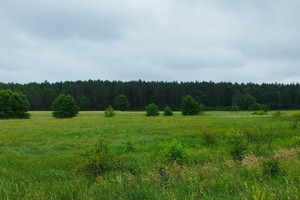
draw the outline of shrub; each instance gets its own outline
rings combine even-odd
[[[107,144],[105,140],[101,139],[99,139],[91,148],[86,150],[84,155],[83,156],[84,163],[83,166],[82,170],[87,173],[96,176],[102,173],[103,172],[108,171],[113,169],[117,166],[115,165],[114,164],[114,160],[113,156],[109,153]]]
[[[158,106],[155,104],[153,103],[146,106],[146,116],[158,116],[159,114]]]
[[[130,105],[126,96],[124,95],[118,95],[116,98],[115,103],[116,108],[117,106],[117,110],[124,111],[128,110],[128,109]]]
[[[198,114],[200,110],[199,105],[190,95],[188,95],[184,97],[183,98],[181,102],[181,110],[183,115],[196,115]]]
[[[241,161],[244,157],[247,151],[248,146],[247,141],[247,140],[244,134],[239,131],[231,130],[228,134],[227,132],[227,136],[229,147],[229,151],[233,159]]]
[[[71,95],[67,95],[61,94],[57,97],[57,99],[53,101],[52,106],[53,113],[52,111],[52,113],[53,117],[58,118],[71,118],[76,117],[79,111],[79,107],[76,103],[74,99]]]
[[[0,118],[4,119],[7,118],[14,118],[23,119],[30,118],[30,114],[28,113],[27,112],[29,108],[29,104],[27,100],[25,95],[24,95],[20,92],[13,92],[10,90],[1,90],[0,93]]]
[[[164,116],[172,116],[173,114],[173,113],[170,107],[168,106],[166,106],[164,110]]]
[[[110,104],[109,106],[105,111],[104,113],[105,117],[111,117],[115,116],[115,114],[114,110]]]
[[[181,143],[174,139],[173,141],[165,145],[163,149],[160,152],[161,157],[164,162],[171,163],[176,163],[179,165],[183,165],[184,162],[187,161],[187,154],[184,148]]]
[[[267,115],[267,112],[266,112],[262,110],[258,110],[260,111],[255,111],[250,114],[254,115]]]
[[[279,165],[279,161],[272,158],[270,159],[268,159],[263,162],[262,167],[263,171],[263,175],[266,177],[274,177],[278,175],[280,171]]]

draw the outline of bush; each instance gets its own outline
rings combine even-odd
[[[11,118],[25,119],[30,118],[30,114],[28,113],[27,112],[29,108],[29,104],[27,100],[25,95],[24,95],[20,92],[13,92],[10,90],[1,90],[0,93],[0,118],[4,119]]]
[[[158,116],[159,114],[158,106],[155,104],[153,103],[146,106],[146,116]]]
[[[196,115],[198,114],[200,110],[199,105],[190,95],[188,95],[184,97],[183,98],[181,102],[181,110],[183,115]]]
[[[124,95],[119,95],[116,97],[115,104],[116,108],[117,106],[117,110],[122,111],[124,111],[128,110],[129,106],[130,105],[126,96]]]
[[[262,167],[263,171],[263,175],[266,177],[274,177],[278,175],[280,171],[279,164],[278,160],[276,160],[272,158],[270,159],[268,159],[263,162]]]
[[[248,147],[247,140],[244,134],[239,131],[231,130],[227,135],[228,143],[229,147],[229,151],[233,159],[241,161],[244,157],[247,151]]]
[[[184,162],[187,161],[187,154],[184,148],[181,143],[174,139],[173,141],[165,145],[163,149],[161,150],[160,154],[163,161],[169,163],[176,163],[179,165],[183,165]]]
[[[258,110],[260,111],[255,111],[250,114],[254,115],[267,115],[268,113],[262,110]]]
[[[88,173],[89,174],[96,176],[104,172],[114,169],[116,166],[114,161],[115,161],[114,157],[109,153],[107,144],[105,140],[101,139],[99,139],[91,148],[86,150],[85,154],[83,156],[84,163],[82,169],[83,171]]]
[[[115,116],[115,114],[114,110],[110,104],[109,106],[105,111],[104,113],[105,117],[111,117]]]
[[[166,106],[164,110],[164,116],[172,116],[173,114],[173,113],[170,107],[168,106]]]
[[[53,101],[52,106],[53,113],[52,111],[52,113],[53,117],[58,118],[71,118],[76,117],[79,111],[79,107],[76,103],[73,97],[69,95],[60,94],[57,98],[57,99]]]

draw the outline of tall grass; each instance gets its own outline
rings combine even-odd
[[[176,111],[172,117],[161,116],[154,118],[146,117],[144,112],[117,112],[114,118],[105,118],[102,112],[81,112],[77,118],[71,119],[53,119],[50,112],[32,112],[32,120],[0,120],[0,199],[299,199],[300,178],[299,151],[300,153],[299,127],[291,129],[291,122],[286,120],[274,119],[268,116],[261,117],[251,116],[249,112],[208,112],[203,116],[184,117]],[[104,170],[89,177],[86,170],[77,170],[84,165],[86,160],[82,158],[87,149],[91,149],[100,138],[104,138],[107,143],[107,148],[113,158],[105,161],[106,166],[115,165],[109,170]],[[162,152],[169,152],[169,146],[175,139],[181,152],[185,151],[188,158],[183,165],[176,162],[166,162],[161,159]],[[239,159],[233,159],[228,133],[232,131],[238,131],[247,146],[246,150]],[[284,112],[290,115],[296,112]]]

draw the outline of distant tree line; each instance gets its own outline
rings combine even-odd
[[[30,110],[51,110],[51,104],[60,94],[71,95],[79,106],[81,110],[103,110],[112,104],[116,109],[116,97],[121,94],[126,96],[129,102],[129,110],[144,110],[148,104],[155,103],[161,110],[168,106],[173,110],[180,110],[182,98],[187,95],[191,95],[197,103],[205,105],[207,110],[231,110],[234,104],[243,110],[248,110],[252,109],[259,104],[265,104],[271,109],[300,109],[300,84],[281,84],[277,83],[267,84],[256,84],[252,83],[242,84],[226,82],[221,82],[217,83],[211,82],[160,82],[132,81],[127,82],[115,81],[89,80],[90,81],[62,82],[50,83],[46,81],[42,83],[16,84],[17,83],[0,83],[0,90],[7,89],[25,94],[30,104]]]

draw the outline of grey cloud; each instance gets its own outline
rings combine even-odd
[[[281,81],[286,82],[299,80],[300,74],[298,70],[300,63],[300,38],[299,34],[300,29],[298,9],[300,5],[300,1],[292,0],[243,1],[235,0],[200,1],[192,0],[168,0],[164,1],[154,0],[139,1],[131,0],[126,1],[118,0],[104,1],[88,0],[84,1],[70,0],[61,1],[11,0],[0,2],[0,81],[8,82],[53,81],[97,79],[105,79],[130,80],[134,79],[180,81],[204,80],[242,82],[270,82]],[[296,72],[289,76],[292,71]]]
[[[67,9],[56,8],[56,7],[32,3],[35,1],[10,1],[7,3],[0,3],[1,7],[1,18],[6,20],[11,28],[13,28],[29,32],[38,37],[53,39],[64,39],[72,37],[79,38],[85,38],[91,40],[113,40],[120,39],[124,30],[129,27],[134,26],[131,18],[121,13],[112,13],[106,12],[104,8],[100,8],[99,12],[81,9],[78,7],[74,10],[66,8]],[[69,5],[67,3],[63,6]]]

